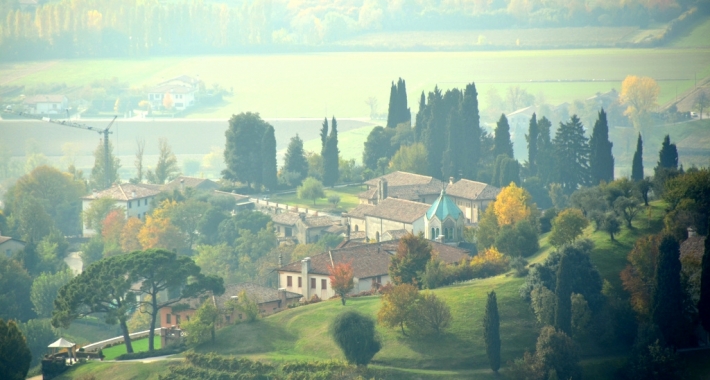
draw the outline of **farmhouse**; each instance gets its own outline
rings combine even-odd
[[[220,296],[206,296],[188,299],[185,300],[168,307],[161,309],[159,319],[160,327],[166,328],[174,326],[180,326],[181,323],[190,320],[203,301],[213,302],[219,310],[225,311],[225,304],[230,300],[237,300],[241,292],[244,291],[250,299],[255,300],[258,306],[260,315],[267,316],[287,308],[291,304],[296,303],[303,296],[300,294],[262,286],[251,283],[243,283],[225,286],[225,293]],[[245,318],[241,311],[234,310],[230,313],[225,313],[223,322],[227,324],[241,320]]]
[[[156,109],[164,108],[165,97],[169,97],[172,104],[172,108],[178,111],[184,110],[192,106],[196,103],[196,95],[199,89],[199,80],[185,75],[167,80],[148,90],[148,99],[152,107]]]
[[[452,200],[464,213],[467,223],[475,224],[478,223],[480,217],[490,203],[492,203],[500,192],[499,188],[480,182],[463,179],[456,182],[450,177],[449,185],[446,189],[446,193]]]
[[[391,258],[396,252],[398,241],[389,241],[371,244],[358,244],[354,245],[344,244],[344,248],[334,249],[287,265],[279,269],[279,287],[287,291],[301,294],[304,298],[309,299],[314,295],[322,299],[329,299],[335,295],[329,281],[329,268],[339,263],[348,263],[352,265],[355,286],[351,292],[353,294],[369,290],[374,286],[384,285],[390,282],[388,271]],[[469,252],[463,249],[431,241],[432,251],[445,263],[457,263],[464,259],[470,258]]]
[[[338,228],[340,222],[328,216],[308,216],[303,213],[287,212],[283,212],[278,214],[272,215],[272,219],[277,237],[284,238],[292,238],[302,244],[316,243],[325,234],[339,234],[343,232],[343,228]]]
[[[0,235],[0,254],[5,254],[5,256],[9,258],[15,253],[22,250],[26,246],[25,242],[11,237],[5,236]]]
[[[396,198],[414,201],[424,203],[431,203],[436,199],[444,185],[444,183],[437,179],[429,176],[420,175],[406,172],[397,171],[369,180],[364,183],[368,186],[368,190],[362,193],[358,194],[359,204],[367,204],[376,205],[380,200],[388,198]]]
[[[116,206],[123,208],[125,211],[126,218],[135,217],[140,219],[144,219],[152,204],[156,195],[161,191],[151,186],[126,183],[128,184],[117,184],[108,189],[98,192],[82,198],[82,212],[88,210],[93,201],[104,198],[109,198],[114,200]],[[97,232],[89,228],[84,223],[83,234],[86,238],[92,236]]]
[[[68,99],[63,95],[36,95],[34,96],[26,97],[23,103],[30,114],[63,114],[68,107]]]
[[[200,190],[209,191],[218,189],[219,185],[213,181],[208,179],[202,178],[183,176],[178,176],[173,180],[163,186],[162,189],[165,191],[173,191],[175,190],[184,191],[189,188],[196,190]]]

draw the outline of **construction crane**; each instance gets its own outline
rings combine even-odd
[[[62,120],[52,119],[48,117],[43,117],[23,112],[16,112],[15,115],[61,125],[95,132],[103,136],[104,152],[104,188],[107,188],[111,186],[110,169],[112,165],[109,152],[109,139],[108,135],[114,133],[109,130],[117,118],[116,114],[106,128],[101,129],[78,123],[73,122],[70,120]],[[67,118],[68,116],[68,110],[67,112]]]

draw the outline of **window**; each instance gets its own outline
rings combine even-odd
[[[321,289],[323,290],[327,290],[327,281],[326,279],[322,279],[321,282]]]
[[[167,314],[166,317],[166,322],[167,324],[171,324],[172,322],[171,314]]]
[[[359,231],[359,226],[357,225],[355,225],[354,231],[357,232]]]
[[[147,197],[144,201],[144,205],[147,205],[148,204],[148,200]]]
[[[175,320],[176,318],[176,324],[179,325],[180,323],[180,315],[176,315],[175,318],[176,316]]]
[[[316,279],[314,278],[309,279],[311,280],[311,289],[316,289]]]
[[[302,277],[298,277],[298,288],[302,288]]]
[[[431,238],[432,240],[436,239],[436,233],[435,235],[436,231],[435,228],[432,227],[431,230]]]
[[[242,316],[242,314],[238,314],[238,317],[241,321],[243,319]]]
[[[380,242],[380,234],[378,230],[375,235],[377,243],[378,242]]]
[[[129,209],[132,208],[132,203],[130,200],[128,203],[128,207]]]
[[[292,281],[292,276],[287,276],[287,287],[291,287],[293,286]]]

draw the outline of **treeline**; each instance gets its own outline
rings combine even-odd
[[[18,2],[5,2],[0,8],[0,46],[5,59],[30,59],[56,57],[115,57],[194,53],[222,53],[303,46],[310,47],[321,46],[362,34],[383,31],[413,31],[491,29],[523,27],[648,25],[651,20],[666,22],[677,17],[689,7],[687,3],[675,0],[660,2],[635,1],[620,3],[597,3],[583,7],[573,1],[550,4],[511,0],[492,2],[469,1],[433,3],[422,1],[390,3],[373,0],[351,0],[340,2],[317,1],[295,7],[287,1],[248,0],[225,3],[193,1],[183,2],[83,0],[77,1],[61,0],[23,9]]]

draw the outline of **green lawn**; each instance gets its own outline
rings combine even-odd
[[[170,361],[160,361],[148,363],[132,362],[114,362],[110,363],[94,361],[76,366],[55,379],[58,380],[83,379],[87,379],[91,376],[96,379],[127,380],[158,380],[159,376],[167,374]]]
[[[416,113],[416,100],[422,91],[430,91],[437,85],[443,89],[464,86],[472,81],[476,82],[482,110],[487,106],[486,92],[493,88],[503,91],[510,86],[519,85],[534,94],[542,91],[549,102],[555,104],[576,99],[585,99],[599,91],[604,92],[613,87],[619,89],[622,80],[629,74],[656,77],[661,87],[659,103],[664,103],[693,86],[695,73],[699,79],[710,75],[710,48],[665,48],[661,49],[593,49],[525,50],[447,52],[395,52],[321,53],[176,57],[159,57],[140,59],[84,59],[0,64],[0,77],[4,78],[4,85],[24,85],[29,87],[45,83],[65,82],[70,87],[90,84],[96,80],[115,77],[133,87],[148,86],[181,74],[197,75],[209,85],[218,83],[225,88],[233,88],[234,94],[225,98],[223,104],[189,115],[196,118],[223,117],[244,111],[260,112],[266,118],[317,117],[361,117],[371,114],[365,102],[370,96],[379,99],[379,113],[386,112],[391,81],[401,77],[406,80],[410,107]]]
[[[113,338],[121,335],[121,331],[118,325],[108,325],[97,319],[89,316],[88,318],[78,319],[72,322],[72,323],[68,329],[59,329],[60,336],[61,336],[70,341],[81,345]]]
[[[125,345],[121,344],[116,346],[110,347],[102,350],[105,360],[112,360],[121,355],[126,353],[126,349]],[[141,339],[132,341],[133,352],[141,352],[148,351],[148,338],[143,338]],[[155,335],[154,340],[154,349],[160,349],[161,347],[160,337]]]
[[[708,19],[701,23],[700,23],[695,27],[686,35],[674,41],[670,46],[677,47],[687,48],[692,47],[706,47],[710,46],[710,19]]]
[[[325,188],[326,197],[321,199],[317,199],[314,206],[314,201],[299,199],[296,193],[283,194],[270,196],[270,202],[275,202],[287,204],[290,206],[296,206],[316,210],[326,210],[330,211],[333,207],[327,200],[327,197],[331,195],[340,195],[340,203],[338,204],[337,211],[342,212],[349,210],[357,206],[360,203],[356,195],[366,190],[365,186],[352,185],[354,186],[350,186],[330,189],[331,188]]]

